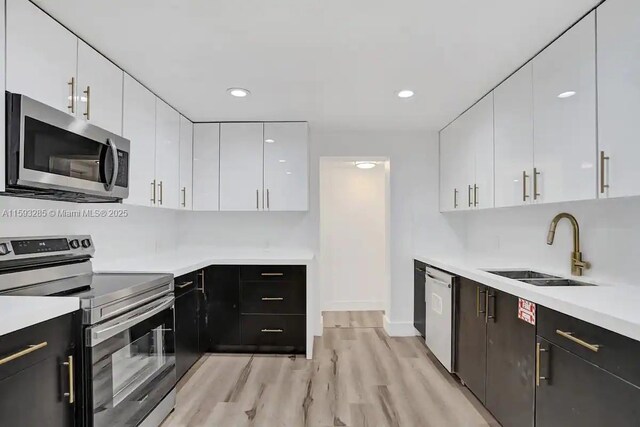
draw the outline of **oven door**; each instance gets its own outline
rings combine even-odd
[[[130,144],[128,140],[73,116],[22,95],[7,93],[7,124],[9,145],[8,168],[9,184],[20,187],[65,191],[88,194],[107,198],[122,199],[128,197],[129,166],[129,154]]]
[[[97,427],[138,426],[176,385],[174,326],[174,297],[171,295],[136,309],[126,314],[102,324],[87,328],[86,333],[86,356],[85,373],[87,380],[87,425]]]

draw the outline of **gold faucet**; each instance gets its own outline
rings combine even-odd
[[[568,213],[560,213],[552,219],[549,230],[547,240],[547,245],[553,245],[556,228],[559,221],[564,218],[570,221],[573,229],[573,250],[571,258],[571,269],[572,275],[579,276],[583,276],[583,270],[591,267],[590,263],[582,260],[582,254],[580,251],[580,241],[579,226],[575,217]]]

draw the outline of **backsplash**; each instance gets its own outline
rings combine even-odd
[[[570,276],[570,258],[572,250],[572,237],[570,223],[564,220],[559,223],[554,246],[546,245],[547,232],[552,218],[559,212],[569,212],[576,217],[580,225],[581,249],[584,259],[592,264],[591,270],[585,270],[585,276],[616,284],[640,285],[638,274],[638,256],[637,245],[640,240],[640,198],[627,198],[623,199],[599,200],[546,205],[539,205],[462,213],[466,220],[466,251],[469,258],[487,267],[500,267],[504,264],[546,270]]]

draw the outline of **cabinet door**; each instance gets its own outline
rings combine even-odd
[[[455,370],[458,376],[481,402],[485,403],[486,371],[486,335],[487,329],[485,317],[486,311],[486,287],[480,284],[461,277],[459,281],[457,320],[456,361]]]
[[[453,144],[451,148],[454,161],[452,168],[454,188],[459,189],[458,197],[458,206],[457,210],[467,210],[474,209],[474,185],[476,181],[476,169],[475,130],[478,120],[478,110],[475,106],[462,114],[455,122],[449,126],[453,126],[451,142]]]
[[[537,56],[533,61],[534,117],[534,163],[540,174],[537,179],[540,196],[537,200],[546,203],[596,198],[596,81],[595,12],[592,12]]]
[[[488,308],[489,312],[487,327],[487,348],[486,401],[485,405],[503,427],[532,427],[534,423],[535,355],[536,331],[535,326],[518,319],[518,297],[489,288]]]
[[[494,90],[495,138],[495,207],[519,206],[531,202],[531,175],[533,171],[533,101],[532,78],[532,64],[528,63]]]
[[[633,0],[617,0],[604,2],[597,10],[598,100],[598,116],[599,148],[608,159],[600,159],[599,168],[604,167],[604,182],[599,182],[599,197],[611,197],[640,195],[640,170],[637,166],[637,160],[640,155],[640,145],[637,141],[640,130],[639,114],[640,110],[640,2]]]
[[[194,127],[193,158],[193,210],[214,211],[219,210],[219,204],[220,132],[220,124],[216,123],[196,123]]]
[[[460,176],[461,171],[460,164],[460,160],[458,156],[459,138],[459,123],[456,120],[441,131],[439,144],[440,152],[440,212],[447,212],[462,209],[465,204],[463,188],[459,186]]]
[[[77,76],[79,101],[76,113],[78,117],[83,118],[96,125],[118,135],[122,135],[123,82],[123,71],[99,53],[79,39],[78,44],[78,67]]]
[[[417,261],[414,261],[414,326],[420,333],[423,338],[426,336],[426,315],[425,288],[426,284],[425,277],[425,265]]]
[[[198,299],[197,302],[198,337],[198,355],[201,356],[209,350],[211,345],[211,337],[209,333],[209,311],[206,288],[205,285],[205,274],[204,270],[197,271],[197,288],[196,290]]]
[[[198,340],[199,328],[199,320],[196,314],[198,305],[199,291],[194,289],[176,298],[175,303],[175,327],[176,331],[175,335],[176,347],[176,376],[178,380],[184,375],[199,358],[199,344]]]
[[[240,266],[212,266],[204,270],[204,282],[207,302],[208,320],[208,331],[209,341],[212,347],[228,345],[241,345],[240,328],[240,287],[239,282]]]
[[[469,154],[473,157],[475,176],[475,180],[471,183],[474,187],[473,192],[473,207],[479,209],[490,208],[494,207],[494,144],[493,93],[490,93],[481,100],[469,110],[465,116],[467,121],[467,142],[469,149]]]
[[[265,209],[273,211],[308,211],[308,123],[264,123],[264,173]]]
[[[222,123],[220,130],[220,211],[251,211],[262,210],[264,207],[262,189],[263,191],[263,123]]]
[[[546,379],[541,380],[536,390],[536,427],[600,427],[604,425],[623,427],[637,426],[640,418],[640,388],[633,385],[569,352],[548,342],[541,338],[537,339],[544,351],[540,353],[540,375]]]
[[[72,78],[75,83],[77,59],[78,38],[28,0],[8,0],[6,4],[6,90],[25,95],[65,112],[75,114],[71,110]]]
[[[157,205],[161,207],[179,209],[180,191],[179,166],[180,144],[180,118],[179,113],[163,101],[157,98],[156,101],[156,175],[157,197]]]
[[[127,74],[124,81],[123,126],[123,136],[130,140],[130,157],[129,196],[123,203],[145,206],[154,206],[157,200],[155,183],[156,149],[155,131],[156,123],[156,96]]]
[[[180,207],[183,209],[192,210],[193,178],[192,172],[193,156],[193,123],[184,117],[180,115],[180,161],[179,170],[180,176],[179,180],[180,196]]]

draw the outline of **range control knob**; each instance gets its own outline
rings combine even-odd
[[[89,248],[91,245],[91,241],[88,239],[83,239],[81,243],[83,248]]]
[[[9,247],[6,243],[0,243],[0,256],[3,256],[9,254],[11,251]]]
[[[78,249],[80,247],[80,243],[79,240],[75,239],[69,242],[70,247],[73,249]]]

